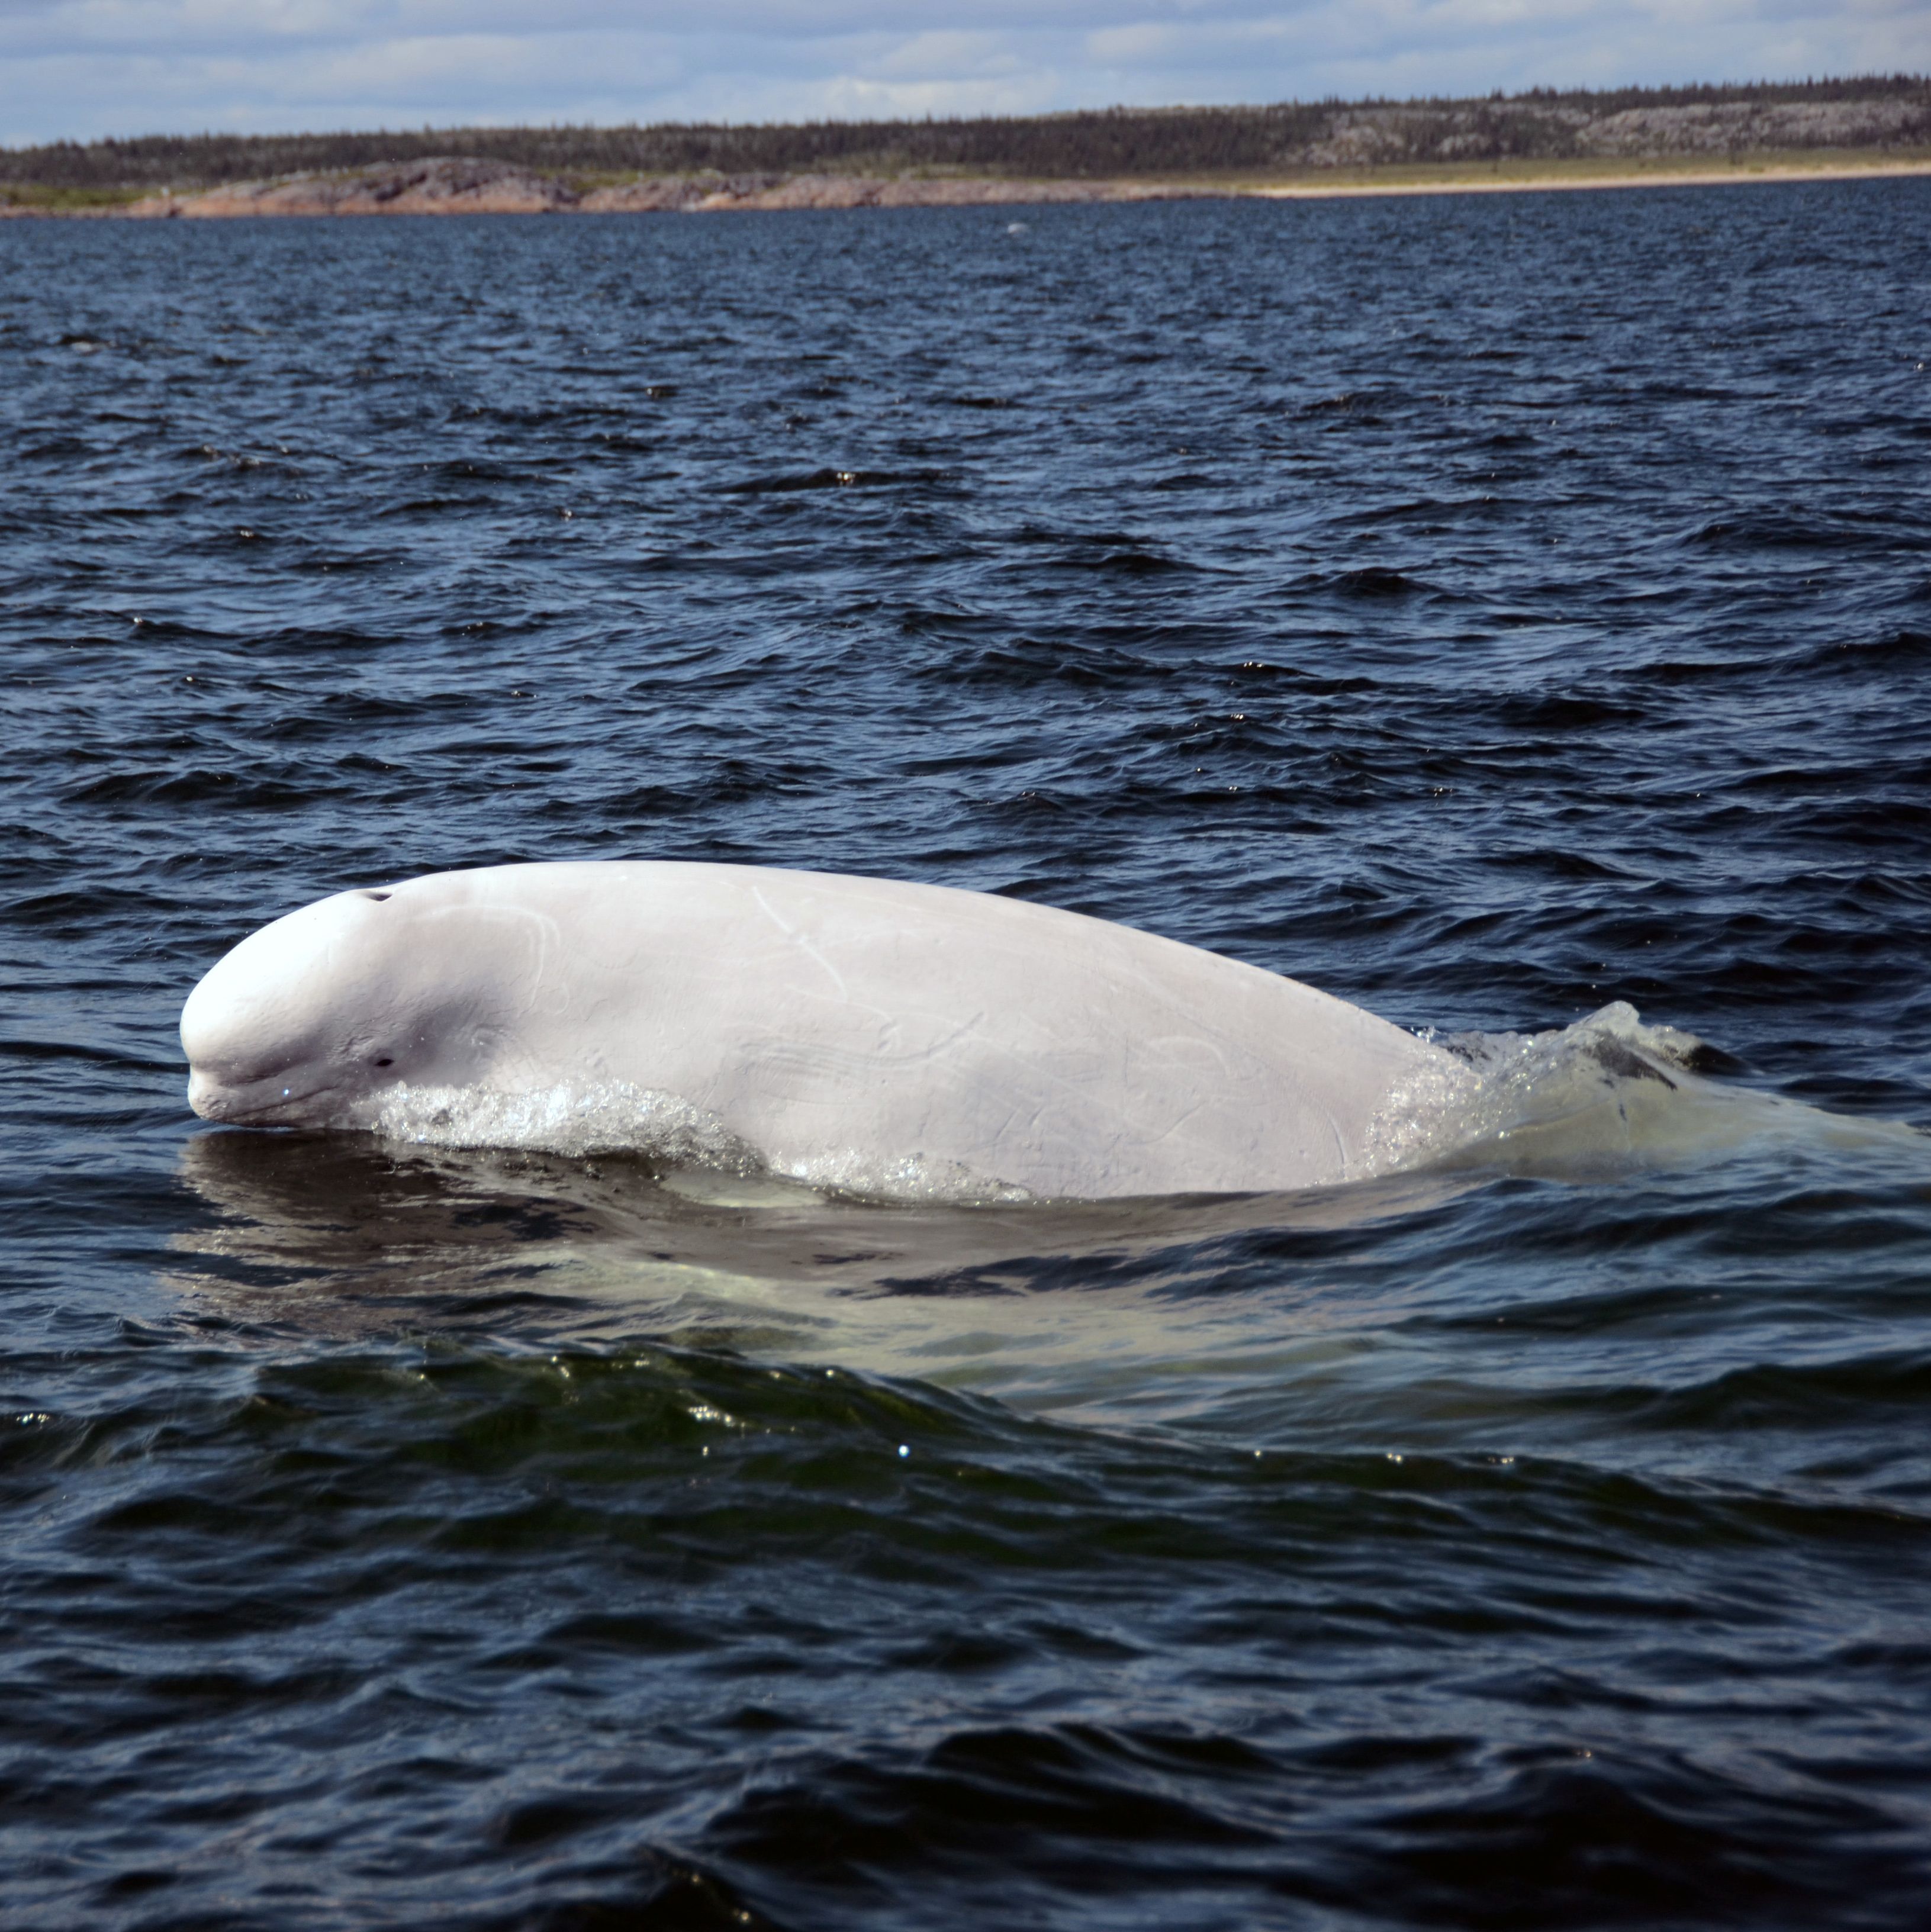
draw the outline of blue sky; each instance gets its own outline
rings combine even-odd
[[[1595,86],[1931,70],[1931,5],[1918,0],[981,0],[967,8],[912,0],[0,0],[0,143],[208,129],[260,131],[515,122],[854,118],[1044,110],[1115,104],[1224,103],[1358,95],[1478,92],[1542,84]]]

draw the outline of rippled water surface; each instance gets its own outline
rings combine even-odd
[[[1375,202],[623,219],[0,226],[0,1891],[9,1927],[1918,1927],[1931,1900],[1931,182]],[[1722,1102],[1549,1158],[1492,1157],[1317,1196],[1056,1208],[896,1208],[638,1164],[206,1130],[187,1114],[174,1021],[188,987],[242,933],[322,892],[452,866],[619,855],[719,859],[882,873],[1017,894],[1146,926],[1299,976],[1417,1029],[1532,1033],[1621,1001],[1708,1042]]]

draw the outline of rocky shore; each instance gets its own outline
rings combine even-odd
[[[98,212],[125,218],[206,219],[248,217],[635,212],[999,205],[1141,200],[1212,190],[1137,182],[1029,181],[963,177],[890,177],[824,173],[725,175],[708,173],[641,178],[632,182],[578,188],[564,178],[508,164],[446,156],[404,164],[229,184],[200,193],[155,194]]]
[[[1710,160],[1744,154],[1877,149],[1923,143],[1931,136],[1931,89],[1874,99],[1780,100],[1750,99],[1647,104],[1605,112],[1591,104],[1563,100],[1382,104],[1335,108],[1320,136],[1305,143],[1293,158],[1300,167],[1323,169],[1453,163],[1494,157],[1499,120],[1527,124],[1512,128],[1515,150],[1581,160],[1626,161],[1664,158]]]
[[[1773,152],[1725,148],[1714,139],[1659,154],[1650,149],[1547,159],[1415,162],[1374,152],[1371,142],[1325,157],[1319,169],[1278,176],[1044,178],[960,172],[704,170],[598,179],[478,157],[439,156],[343,169],[316,170],[189,190],[164,190],[74,203],[0,200],[0,217],[53,215],[152,219],[396,215],[602,214],[1121,202],[1217,196],[1290,198],[1612,188],[1931,172],[1923,152],[1796,149]]]
[[[1931,76],[1896,75],[1748,84],[1495,93],[1479,98],[1284,103],[1250,106],[1083,109],[1050,114],[892,121],[513,127],[249,134],[151,135],[0,149],[0,214],[93,214],[173,218],[332,214],[693,212],[1104,202],[1245,194],[1378,194],[1608,185],[1617,180],[1768,179],[1791,172],[1916,172],[1931,162]]]
[[[1285,184],[894,178],[830,174],[660,176],[578,191],[561,180],[507,164],[444,159],[391,167],[234,184],[196,194],[152,195],[123,205],[71,212],[140,219],[435,214],[688,212],[1121,202],[1235,194],[1275,199],[1719,184],[1732,182],[1788,180],[1823,176],[1866,176],[1931,172],[1931,164],[1913,160],[1866,163],[1821,158],[1805,165],[1694,165],[1564,173],[1541,170],[1485,175],[1452,170],[1427,178],[1410,170],[1381,178],[1338,178]]]

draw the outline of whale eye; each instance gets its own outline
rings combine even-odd
[[[370,890],[364,892],[362,896],[370,900],[379,902],[388,901],[391,896],[387,891]]]
[[[372,1064],[377,1068],[388,1068],[394,1064],[392,1057],[383,1056],[375,1059]]]

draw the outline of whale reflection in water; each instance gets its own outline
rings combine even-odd
[[[1473,1184],[1463,1174],[1411,1174],[1299,1195],[1203,1197],[1124,1203],[969,1208],[888,1204],[826,1196],[793,1184],[692,1170],[663,1173],[626,1156],[587,1160],[518,1152],[397,1148],[371,1136],[215,1130],[185,1144],[179,1173],[210,1213],[210,1222],[182,1235],[176,1288],[199,1311],[347,1338],[433,1332],[444,1337],[516,1336],[598,1347],[631,1340],[920,1376],[1051,1406],[1092,1400],[1097,1372],[1186,1360],[1215,1342],[1245,1348],[1252,1307],[1236,1310],[1224,1293],[1230,1272],[1349,1252],[1394,1217],[1425,1218]],[[1345,1311],[1309,1280],[1266,1291],[1282,1322],[1304,1333],[1344,1318]]]
[[[977,1389],[1020,1406],[1107,1411],[1134,1389],[1219,1376],[1233,1360],[1287,1373],[1365,1320],[1379,1327],[1445,1292],[1430,1273],[1483,1250],[1476,1197],[1535,1182],[1598,1187],[1651,1182],[1693,1198],[1699,1167],[1714,1160],[1763,1160],[1779,1172],[1809,1156],[1926,1167],[1931,1139],[1906,1126],[1853,1120],[1706,1078],[1663,1057],[1657,1036],[1580,1028],[1525,1041],[1489,1037],[1485,1088],[1498,1126],[1441,1162],[1350,1185],[1283,1193],[975,1206],[878,1203],[753,1172],[666,1167],[639,1159],[408,1145],[364,1133],[203,1132],[185,1144],[179,1172],[212,1218],[183,1236],[177,1288],[200,1310],[325,1334],[512,1335],[598,1347],[634,1340],[793,1361],[815,1360]]]

